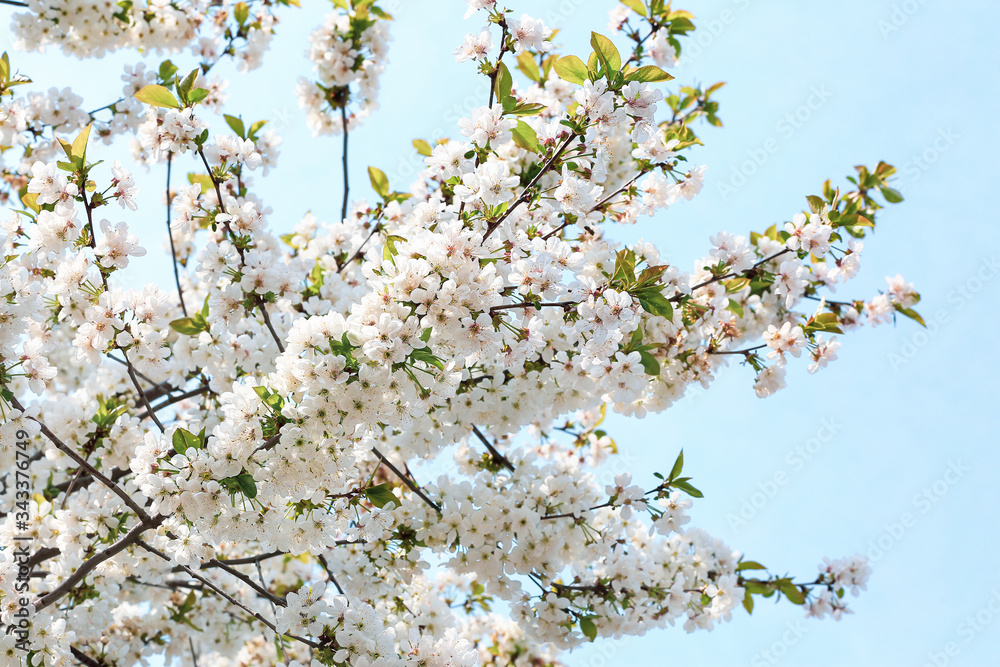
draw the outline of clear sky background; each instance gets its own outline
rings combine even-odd
[[[694,504],[693,521],[774,570],[812,578],[822,557],[868,552],[875,562],[869,590],[851,603],[856,613],[838,622],[803,619],[800,607],[759,603],[751,618],[739,609],[730,625],[690,635],[678,628],[582,649],[568,657],[569,665],[830,665],[994,665],[1000,642],[997,417],[997,347],[1000,245],[996,232],[996,160],[1000,147],[998,78],[1000,5],[986,0],[942,4],[915,0],[847,0],[837,3],[736,0],[692,0],[675,5],[697,15],[694,45],[689,39],[675,83],[728,81],[718,97],[725,129],[701,128],[706,145],[692,159],[709,167],[702,195],[634,228],[613,228],[611,233],[627,242],[640,236],[657,242],[668,262],[687,267],[707,250],[709,235],[722,229],[745,234],[791,218],[828,177],[841,184],[854,165],[888,161],[902,169],[896,184],[907,201],[880,213],[878,231],[866,241],[861,276],[836,294],[841,298],[869,297],[885,286],[884,276],[901,273],[921,291],[926,331],[909,320],[844,336],[839,361],[810,377],[803,363],[791,363],[787,389],[764,401],[754,397],[752,370],[733,364],[708,391],[695,391],[665,413],[641,420],[609,419],[623,459],[644,484],[652,470],[668,470],[680,448],[685,448],[686,470],[707,496]],[[457,0],[392,0],[382,4],[398,17],[380,99],[383,110],[352,135],[351,174],[354,194],[371,197],[364,168],[371,163],[387,172],[393,189],[406,189],[418,159],[409,141],[457,134],[455,120],[486,100],[486,89],[470,64],[455,64],[451,52],[481,20],[461,21],[465,5]],[[244,77],[227,65],[219,71],[232,76],[230,108],[251,120],[266,118],[285,136],[279,168],[255,187],[273,209],[269,223],[284,233],[309,209],[322,219],[334,219],[341,203],[340,138],[311,138],[293,96],[295,78],[307,72],[306,35],[331,5],[307,0],[303,10],[288,9],[264,68]],[[42,85],[73,86],[95,108],[121,92],[117,76],[133,54],[80,63],[52,50],[47,56],[15,55],[14,64]],[[590,29],[605,33],[610,0],[509,0],[508,5],[562,29],[563,52],[586,56]],[[162,167],[137,178],[143,190],[138,214],[111,216],[127,220],[154,251],[163,240]],[[167,258],[152,251],[134,277],[171,285]]]

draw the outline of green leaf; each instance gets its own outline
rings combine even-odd
[[[268,120],[260,120],[255,122],[250,126],[247,138],[256,141],[256,137],[258,132],[267,124]]]
[[[189,94],[200,71],[200,69],[194,69],[186,75],[182,81],[178,82],[176,86],[178,94],[182,100],[187,100]]]
[[[81,168],[84,164],[84,162],[87,144],[93,123],[87,125],[73,141],[71,149],[71,157],[79,160]]]
[[[497,66],[497,71],[495,76],[494,89],[497,101],[502,103],[511,95],[512,85],[512,78],[508,69],[504,63],[500,62]]]
[[[746,591],[743,600],[743,605],[746,610],[748,614],[752,614],[753,609],[754,605],[752,594]]]
[[[566,81],[573,83],[581,84],[588,79],[588,71],[587,67],[580,58],[571,55],[560,58],[555,62],[554,67],[556,74]]]
[[[172,439],[172,444],[176,453],[183,455],[189,448],[197,450],[203,448],[203,440],[198,436],[182,428],[178,428],[173,434]]]
[[[523,116],[537,115],[547,108],[546,106],[538,103],[519,103],[505,110],[505,113],[512,115]]]
[[[541,73],[538,66],[530,52],[526,51],[520,54],[517,59],[518,64],[517,68],[531,80],[537,82],[541,82]]]
[[[255,498],[257,494],[257,488],[253,476],[247,473],[243,473],[236,477],[236,481],[240,489],[247,498]]]
[[[660,374],[661,368],[659,362],[651,353],[646,350],[638,350],[640,357],[641,363],[647,375],[657,376]]]
[[[903,197],[899,191],[887,186],[884,186],[879,189],[887,201],[887,202],[895,204],[903,201]]]
[[[188,318],[183,318],[171,321],[168,325],[176,331],[184,335],[196,335],[208,329],[200,322],[190,317]]]
[[[224,113],[224,118],[227,124],[233,131],[236,134],[242,138],[246,138],[244,123],[241,118],[235,117]]]
[[[645,6],[641,0],[620,0],[622,4],[626,5],[628,7],[638,14],[643,17],[647,17],[647,11]]]
[[[744,318],[744,311],[741,305],[733,299],[729,299],[727,310],[734,313],[737,317]]]
[[[623,249],[617,253],[615,266],[611,281],[613,282],[617,281],[629,285],[635,280],[635,275],[634,271],[636,262],[636,257],[633,251],[627,249]]]
[[[753,561],[742,561],[736,566],[736,571],[751,570],[766,570],[765,566],[757,562]]]
[[[239,3],[234,6],[234,16],[238,24],[242,27],[246,22],[249,15],[249,10],[248,6],[244,1]]]
[[[208,97],[209,93],[208,89],[200,88],[196,88],[189,92],[188,99],[189,103],[194,104],[199,103]]]
[[[922,326],[926,328],[926,324],[921,315],[917,311],[908,308],[904,308],[899,305],[895,305],[895,310],[899,312],[909,318],[917,322]]]
[[[518,124],[512,131],[513,142],[522,149],[537,153],[538,149],[538,141],[536,132],[524,121],[518,120]]]
[[[384,199],[389,195],[389,182],[384,172],[374,167],[369,166],[368,169],[369,178],[373,189],[378,194]]]
[[[672,486],[696,498],[703,498],[703,495],[701,491],[694,487],[686,481],[677,481],[672,484]]]
[[[668,480],[675,480],[680,474],[682,472],[684,460],[683,457],[683,448],[679,454],[671,470],[669,475]]]
[[[391,502],[398,504],[398,498],[392,493],[390,484],[386,483],[371,487],[365,490],[365,494],[369,501],[377,507],[382,508],[386,505]]]
[[[621,57],[616,47],[610,39],[593,31],[590,40],[591,45],[606,69],[609,77],[621,69]]]
[[[444,370],[445,367],[443,361],[426,348],[416,348],[411,351],[409,357],[414,361],[422,361],[428,364],[436,367],[440,370]]]
[[[414,147],[420,155],[425,156],[432,156],[432,148],[429,143],[423,140],[419,139],[414,139],[412,143]]]
[[[801,605],[805,603],[806,598],[804,593],[788,579],[782,579],[777,581],[779,590],[793,603],[797,605]]]
[[[158,76],[161,81],[166,82],[172,80],[178,69],[170,60],[166,60],[161,63],[158,72]]]
[[[594,622],[595,616],[581,616],[579,619],[579,624],[581,632],[592,642],[596,640],[597,634],[597,628]]]
[[[671,302],[662,294],[660,286],[652,286],[636,290],[635,295],[641,306],[645,311],[672,321],[673,313],[673,308]]]
[[[166,108],[179,109],[180,105],[174,95],[168,89],[163,86],[155,84],[150,84],[143,88],[134,95],[135,99],[152,106]]]
[[[624,77],[627,82],[637,81],[640,82],[662,82],[674,79],[674,77],[657,66],[649,65],[632,70]]]

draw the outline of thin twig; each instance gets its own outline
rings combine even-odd
[[[405,475],[381,453],[373,446],[372,451],[379,460],[402,481],[412,491],[439,514],[441,514],[441,508],[428,497],[410,478]]]
[[[325,557],[321,554],[317,554],[317,558],[330,580],[338,591],[340,595],[344,595],[344,591],[336,579]]]
[[[32,420],[39,424],[42,433],[59,449],[68,455],[80,466],[85,467],[92,477],[96,478],[122,499],[129,508],[146,524],[151,522],[149,515],[129,495],[110,479],[83,458],[76,452],[60,440],[44,423],[31,416]],[[16,397],[12,397],[11,402],[14,408],[24,412],[25,410]]]
[[[149,416],[153,421],[162,433],[166,430],[158,418],[155,413],[139,383],[132,364],[127,357],[127,353],[119,347],[127,364],[127,370],[130,377]]]
[[[201,582],[208,588],[222,597],[231,604],[236,606],[271,629],[276,631],[276,627],[259,613],[252,610],[231,596],[212,582],[186,566],[180,564],[180,568],[193,578]],[[138,540],[137,545],[168,562],[173,562],[167,555],[142,540]],[[321,644],[312,641],[286,632],[286,636],[314,648],[320,648]]]
[[[153,412],[158,412],[164,408],[182,401],[208,392],[210,388],[206,385],[201,385],[196,388],[179,395],[168,398],[153,407]],[[148,416],[148,413],[144,412],[136,416],[140,421]]]
[[[342,161],[343,179],[344,188],[342,204],[341,221],[342,223],[346,217],[348,204],[349,184],[348,161],[348,139],[347,104],[345,100],[341,109],[341,113],[343,132]]]
[[[527,201],[530,197],[530,193],[539,180],[548,172],[556,161],[565,151],[573,140],[577,138],[578,134],[572,133],[547,161],[514,201],[500,217],[493,223],[489,224],[483,238],[483,243],[504,222],[519,205]]]
[[[179,275],[178,261],[171,227],[171,194],[170,190],[172,159],[172,152],[168,152],[167,159],[166,182],[166,215],[167,229],[173,261],[173,270],[181,307],[185,317],[188,317]]]
[[[717,276],[691,287],[690,293],[692,293],[696,290],[723,280],[743,276],[750,276],[755,274],[758,268],[770,261],[792,251],[786,247],[784,249],[755,263],[751,268],[739,273],[729,273]],[[689,294],[680,293],[667,300],[672,301],[678,301],[691,294]]]
[[[127,534],[124,538],[83,562],[78,569],[57,587],[36,601],[34,607],[36,613],[62,598],[72,590],[92,571],[99,565],[113,557],[128,547],[140,542],[140,537],[143,532],[157,527],[167,518],[160,514],[155,519],[142,521]]]
[[[515,468],[513,464],[491,444],[478,428],[477,426],[473,426],[472,431],[486,447],[492,456],[495,462],[500,464],[507,468],[509,471],[514,472]]]

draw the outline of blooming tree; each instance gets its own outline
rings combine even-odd
[[[858,273],[864,240],[882,204],[902,199],[887,183],[892,166],[859,167],[842,188],[828,181],[785,221],[745,236],[720,230],[689,270],[667,263],[649,242],[623,247],[613,231],[698,195],[705,169],[689,163],[704,123],[720,126],[715,86],[674,86],[671,76],[695,17],[660,0],[621,0],[605,34],[592,33],[590,54],[560,54],[553,28],[487,0],[467,0],[478,26],[453,53],[490,80],[489,94],[447,141],[413,141],[426,166],[415,181],[395,191],[382,171],[368,167],[375,203],[348,198],[348,137],[376,108],[392,16],[373,0],[336,0],[307,47],[312,69],[296,90],[314,134],[341,136],[345,182],[340,217],[325,223],[308,214],[294,228],[273,230],[252,178],[276,169],[280,137],[226,105],[228,83],[212,70],[226,59],[247,73],[260,65],[283,12],[297,12],[298,0],[119,2],[29,0],[12,18],[16,50],[55,48],[82,58],[135,49],[147,57],[125,70],[122,97],[89,113],[72,89],[35,90],[8,53],[0,62],[0,245],[0,480],[0,652],[3,664],[131,666],[158,655],[196,665],[560,665],[565,652],[586,642],[680,623],[686,630],[711,629],[764,597],[782,597],[814,617],[839,617],[870,574],[864,557],[824,561],[817,576],[779,576],[690,523],[687,513],[699,493],[678,456],[672,469],[599,483],[598,467],[616,448],[602,424],[607,411],[638,417],[667,409],[693,382],[708,387],[719,369],[739,361],[760,398],[783,388],[787,363],[805,363],[813,373],[835,359],[844,331],[904,315],[919,321],[916,291],[899,276],[871,300],[834,301],[826,296]],[[167,229],[139,234],[114,218],[121,208],[136,209],[136,179],[113,155],[123,134],[135,159],[166,179]],[[128,269],[165,230],[174,268],[171,282],[136,286]]]

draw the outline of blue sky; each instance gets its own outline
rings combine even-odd
[[[609,419],[624,460],[636,471],[667,470],[683,446],[687,471],[707,496],[693,507],[694,522],[777,571],[813,577],[820,559],[870,551],[876,567],[867,592],[853,601],[854,614],[838,622],[803,619],[800,608],[760,602],[750,618],[740,609],[733,622],[708,633],[686,634],[678,628],[577,651],[567,661],[576,666],[636,664],[741,665],[981,665],[993,662],[1000,647],[1000,572],[993,569],[1000,540],[995,510],[1000,503],[996,441],[996,339],[1000,262],[993,199],[1000,136],[998,81],[1000,5],[985,0],[939,5],[924,1],[848,0],[838,3],[736,0],[695,0],[675,5],[695,12],[699,30],[676,72],[678,83],[728,81],[718,97],[725,129],[703,128],[705,144],[692,159],[709,167],[702,195],[636,227],[612,231],[625,242],[641,236],[659,244],[667,261],[688,268],[708,247],[708,235],[722,229],[744,234],[790,218],[828,177],[841,184],[854,165],[888,161],[902,169],[897,185],[907,200],[881,213],[877,232],[866,241],[862,274],[837,297],[868,297],[884,286],[884,276],[901,273],[921,291],[926,331],[910,321],[847,335],[837,361],[813,377],[794,363],[785,390],[765,401],[753,396],[751,370],[733,364],[708,392],[693,392],[665,413],[641,420]],[[370,196],[364,169],[370,163],[385,170],[394,189],[405,189],[417,159],[410,140],[456,134],[455,120],[485,101],[486,90],[469,65],[455,64],[450,51],[481,23],[461,20],[465,5],[457,0],[398,0],[382,4],[398,17],[380,99],[383,109],[351,136],[353,193]],[[305,38],[329,4],[308,2],[306,10],[288,10],[264,69],[232,80],[230,106],[248,119],[270,118],[286,137],[278,169],[256,187],[273,209],[271,225],[285,231],[307,211],[331,220],[340,206],[339,139],[310,137],[292,94],[296,77],[307,72]],[[45,57],[16,55],[14,63],[44,86],[88,83],[87,105],[101,106],[118,94],[121,56],[80,63],[52,51]],[[507,4],[562,29],[563,52],[586,56],[590,29],[605,33],[610,0],[512,1]],[[140,175],[140,212],[125,217],[153,250],[163,239],[162,172]],[[169,282],[167,260],[151,251],[135,277]]]

